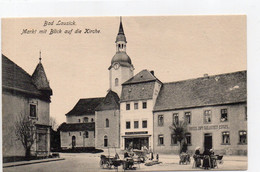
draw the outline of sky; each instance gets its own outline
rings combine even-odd
[[[21,67],[31,75],[39,61],[39,52],[41,51],[42,62],[53,92],[52,101],[50,105],[50,115],[56,119],[59,124],[66,121],[65,114],[71,110],[80,98],[103,97],[109,88],[109,78],[108,67],[110,66],[111,60],[116,51],[115,41],[119,26],[119,17],[89,17],[67,18],[56,17],[58,18],[10,18],[2,20],[2,53]],[[155,71],[155,76],[163,82],[170,82],[194,78],[201,77],[206,73],[210,75],[239,71],[247,69],[246,16],[240,15],[220,15],[214,16],[170,16],[136,17],[122,17],[123,26],[127,41],[126,53],[130,56],[135,69],[134,74],[146,69]],[[65,22],[74,21],[76,25],[55,25],[60,20]],[[23,29],[36,30],[36,34],[21,34]],[[91,34],[84,34],[85,29],[99,30],[99,33]],[[58,34],[49,34],[51,29],[62,29],[62,33]],[[47,34],[39,34],[39,30],[47,30]],[[43,26],[46,21],[50,23],[54,21],[53,25]],[[73,29],[71,34],[64,34],[65,29],[69,31]],[[82,33],[75,34],[75,29],[81,29]]]

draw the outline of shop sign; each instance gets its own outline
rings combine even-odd
[[[212,130],[223,129],[227,129],[230,127],[227,125],[208,125],[206,126],[195,126],[189,127],[190,132],[192,130]]]
[[[142,131],[138,132],[125,132],[126,135],[141,134],[148,134],[148,131]]]

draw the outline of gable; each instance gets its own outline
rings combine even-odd
[[[144,70],[143,70],[128,80],[121,85],[124,85],[137,83],[146,82],[155,81],[158,79],[146,69]]]

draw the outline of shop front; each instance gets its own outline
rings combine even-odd
[[[127,149],[136,149],[141,150],[141,149],[146,147],[148,150],[151,146],[152,145],[148,142],[151,142],[151,135],[148,135],[148,132],[125,132],[125,135],[123,137],[123,142],[125,151]]]

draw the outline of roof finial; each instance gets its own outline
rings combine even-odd
[[[119,34],[124,35],[124,32],[122,22],[122,16],[120,16],[120,22],[118,36]]]
[[[41,63],[42,58],[41,57],[41,51],[40,49],[39,56],[39,62]]]

